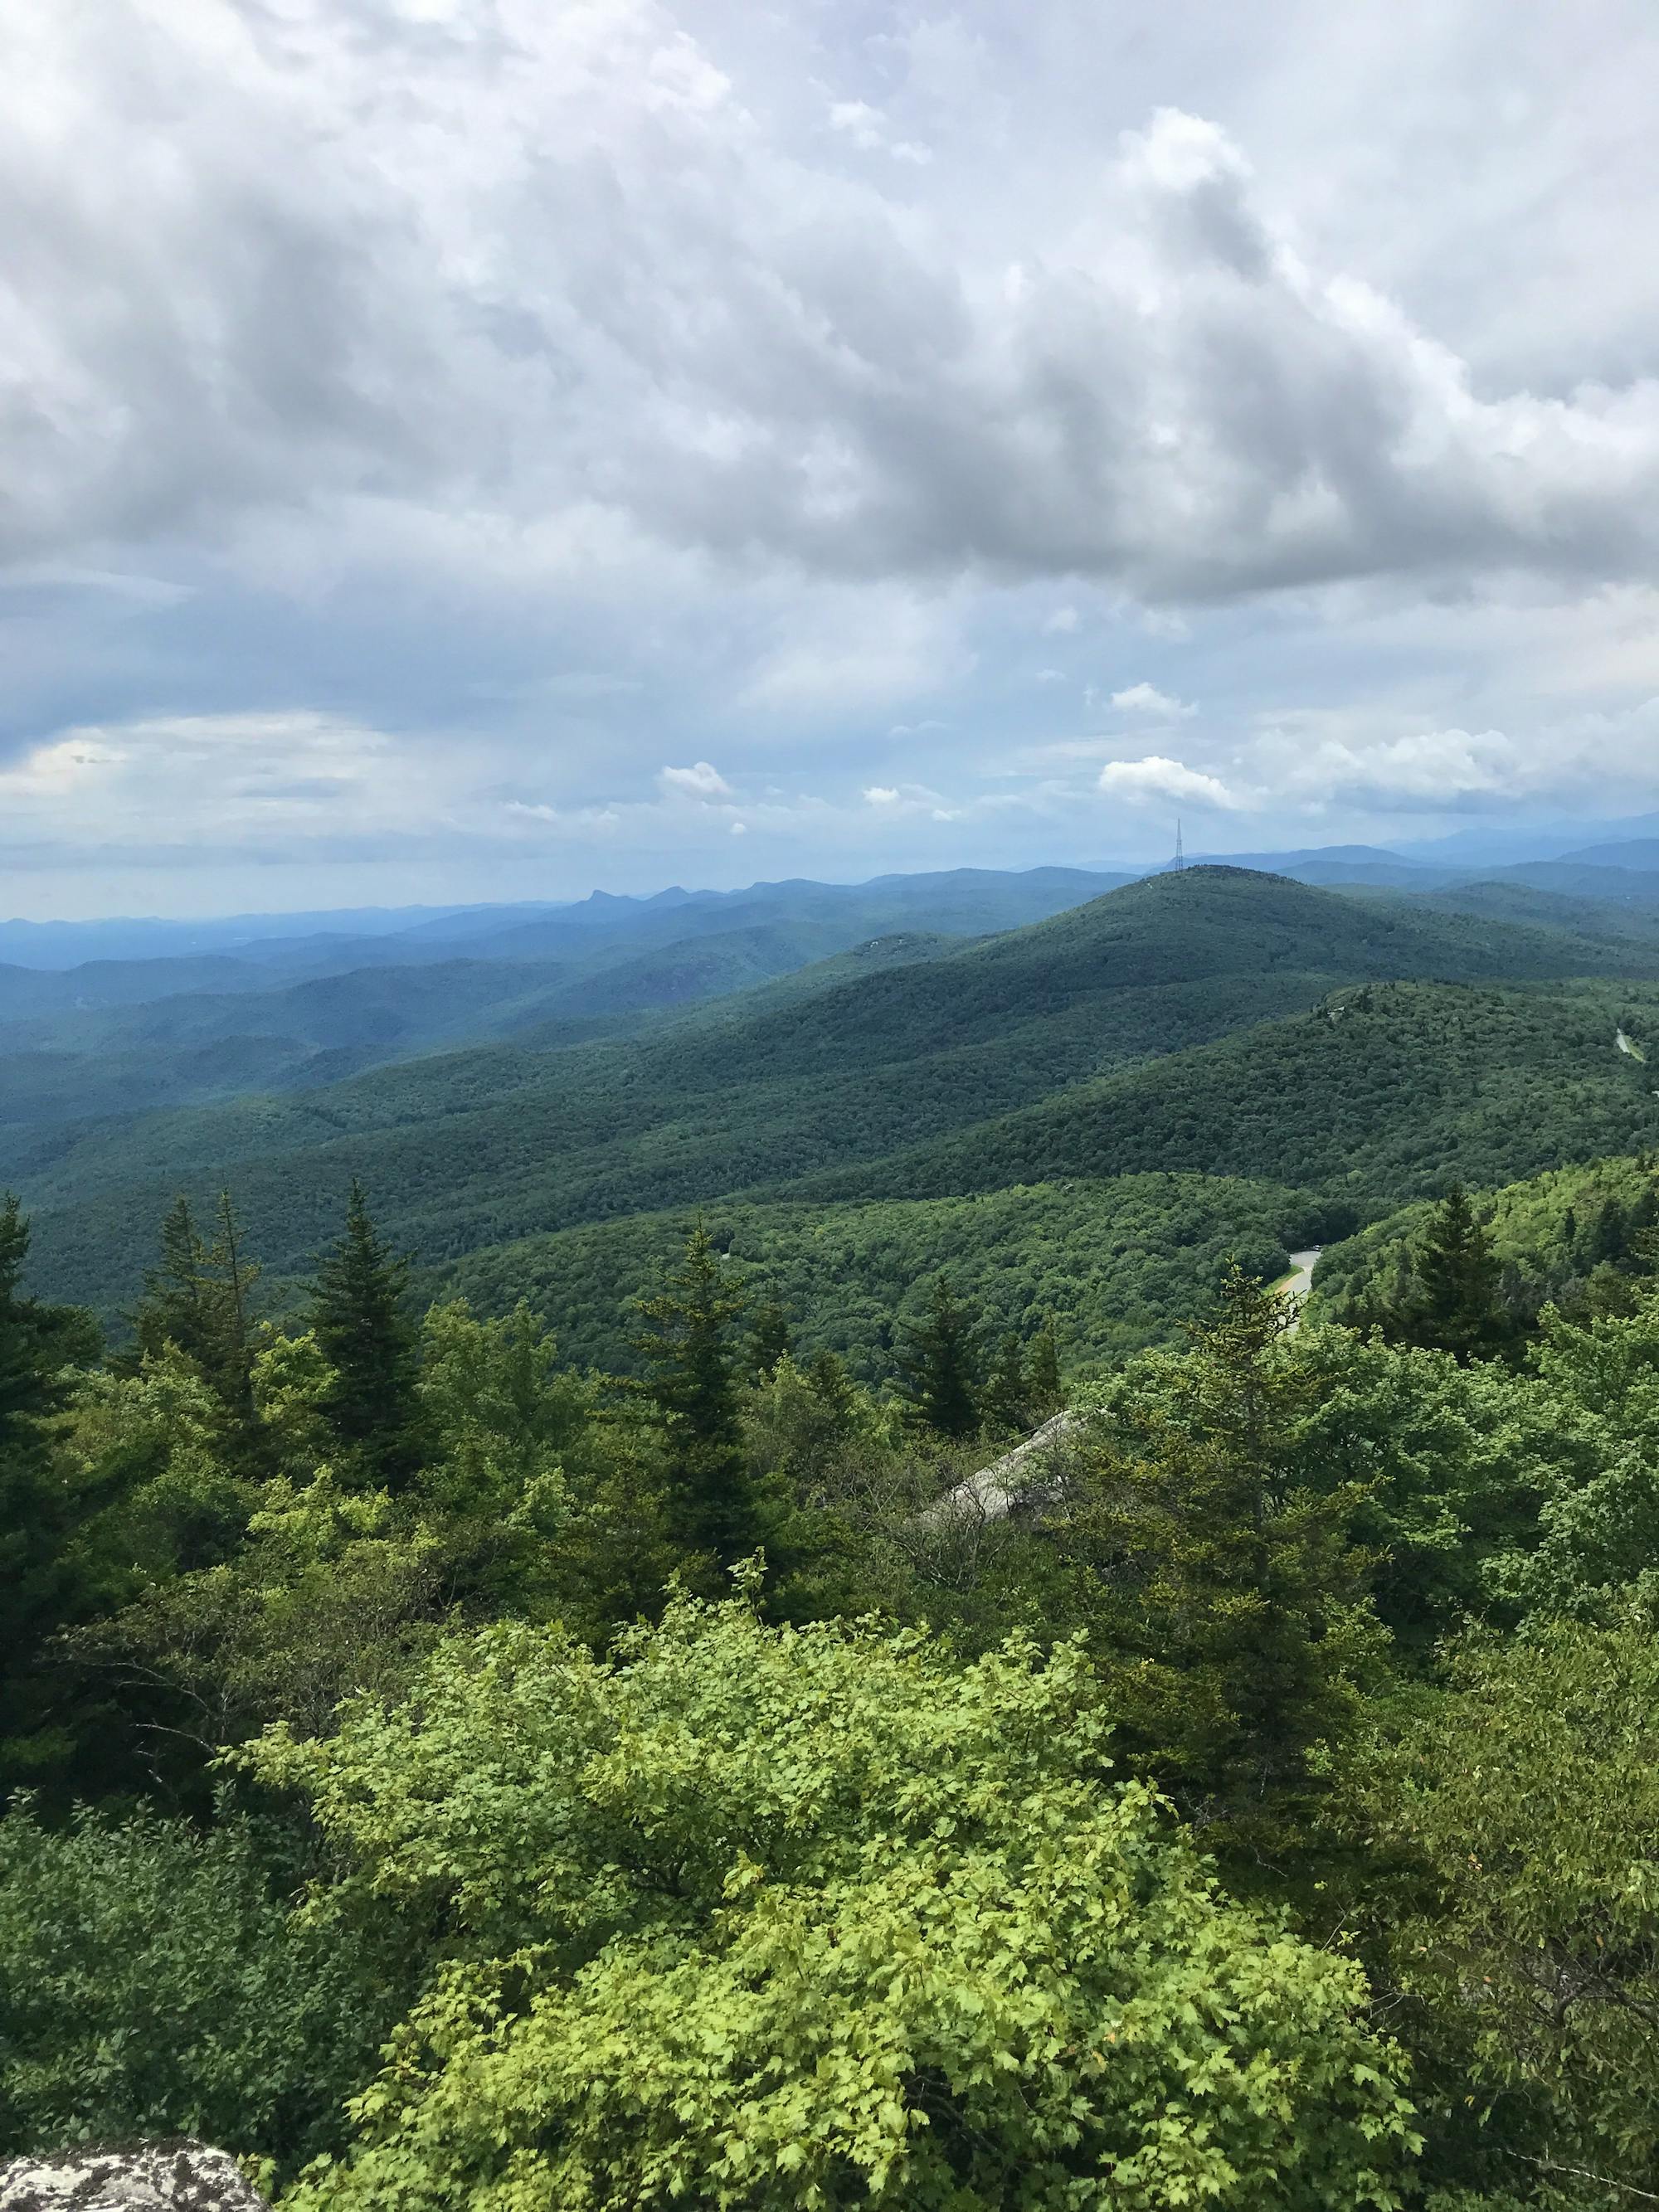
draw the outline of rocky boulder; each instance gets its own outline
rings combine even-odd
[[[0,2212],[268,2212],[264,2199],[246,2181],[228,2153],[188,2139],[118,2148],[69,2150],[15,2160],[0,2167]]]

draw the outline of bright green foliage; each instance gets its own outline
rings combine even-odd
[[[1647,1628],[1554,1625],[1507,1646],[1476,1639],[1457,1654],[1446,1693],[1360,1736],[1346,1754],[1349,1817],[1379,1873],[1395,1862],[1392,1886],[1362,1885],[1354,1908],[1376,1930],[1387,1978],[1412,2001],[1395,2014],[1423,2048],[1423,2087],[1462,2121],[1462,2159],[1530,2203],[1595,2210],[1650,2192],[1659,2167],[1659,1644]]]
[[[752,1390],[744,1407],[744,1433],[752,1471],[758,1480],[774,1474],[782,1475],[799,1492],[817,1490],[839,1455],[857,1438],[889,1436],[897,1425],[866,1394],[857,1389],[834,1353],[822,1353],[805,1372],[787,1353],[779,1359],[768,1377]]]
[[[356,2104],[360,2147],[288,2199],[291,2212],[398,2206],[400,2212],[738,2204],[764,2212],[883,2200],[918,2212],[1216,2205],[1256,2212],[1395,2203],[1407,2122],[1391,2054],[1358,2021],[1364,1988],[1352,1966],[1224,1900],[1144,1788],[1110,1783],[1099,1692],[1080,1650],[1063,1645],[1046,1663],[1018,1641],[965,1669],[926,1638],[847,1626],[768,1631],[741,1602],[709,1608],[683,1600],[605,1666],[550,1632],[500,1628],[436,1654],[407,1709],[360,1708],[331,1744],[272,1738],[253,1755],[260,1773],[308,1792],[318,1820],[381,1899],[451,1929],[451,1959],[398,2036],[386,2073]]]
[[[1659,1604],[1659,1296],[1650,1291],[1629,1315],[1605,1315],[1579,1324],[1549,1314],[1532,1360],[1537,1374],[1536,1393],[1553,1417],[1557,1446],[1553,1477],[1538,1514],[1537,1534],[1493,1561],[1486,1577],[1492,1591],[1534,1615],[1620,1615],[1637,1601],[1651,1615]]]
[[[899,1358],[905,1394],[916,1422],[945,1437],[960,1437],[971,1432],[979,1425],[979,1350],[973,1316],[955,1296],[947,1277],[936,1278],[925,1317],[911,1329]]]
[[[1417,1654],[1491,1601],[1490,1565],[1502,1554],[1532,1545],[1542,1500],[1590,1460],[1591,1448],[1555,1393],[1489,1362],[1462,1366],[1446,1351],[1391,1346],[1335,1328],[1305,1325],[1285,1348],[1284,1358],[1302,1379],[1303,1398],[1285,1446],[1291,1478],[1301,1487],[1327,1492],[1353,1486],[1359,1494],[1351,1528],[1370,1559],[1370,1586],[1378,1614],[1406,1648]]]
[[[459,1301],[432,1309],[423,1326],[421,1393],[433,1455],[417,1483],[422,1518],[441,1532],[447,1556],[444,1579],[451,1597],[481,1611],[538,1612],[550,1599],[548,1560],[578,1509],[572,1494],[573,1477],[586,1498],[591,1492],[592,1468],[586,1436],[594,1413],[592,1389],[559,1368],[556,1343],[523,1305],[505,1321],[481,1322]]]
[[[1580,1316],[1591,1305],[1590,1279],[1616,1275],[1620,1282],[1652,1273],[1651,1225],[1659,1206],[1652,1156],[1577,1162],[1482,1195],[1478,1204],[1482,1229],[1501,1270],[1497,1293],[1506,1326],[1522,1338],[1534,1330],[1546,1304]],[[1370,1316],[1407,1301],[1413,1279],[1415,1258],[1429,1230],[1434,1208],[1423,1201],[1397,1211],[1345,1242],[1328,1246],[1322,1259],[1311,1309],[1363,1327]]]
[[[88,1565],[104,1561],[103,1601],[126,1596],[136,1585],[228,1558],[243,1538],[258,1493],[251,1468],[240,1464],[227,1435],[222,1402],[191,1358],[169,1343],[128,1374],[94,1371],[80,1379],[60,1431],[56,1458],[72,1492],[107,1501],[82,1538],[79,1554]]]
[[[408,1261],[393,1256],[374,1230],[362,1184],[353,1180],[343,1234],[319,1265],[312,1293],[310,1321],[319,1353],[329,1371],[319,1408],[349,1469],[369,1487],[405,1486],[421,1461],[417,1391],[419,1372],[415,1330],[406,1310]]]
[[[462,1300],[433,1307],[422,1325],[421,1391],[434,1457],[425,1487],[485,1512],[505,1510],[552,1474],[580,1443],[592,1412],[592,1390],[559,1366],[556,1342],[524,1305],[503,1320],[480,1320]]]
[[[644,1327],[635,1342],[647,1369],[645,1388],[663,1434],[676,1534],[686,1549],[731,1565],[759,1540],[759,1522],[744,1462],[732,1328],[744,1310],[743,1292],[728,1280],[709,1233],[700,1219],[687,1236],[681,1261],[654,1293],[635,1302]]]
[[[224,1808],[206,1834],[148,1811],[115,1820],[82,1811],[68,1828],[45,1828],[23,1805],[0,1821],[0,2159],[26,2149],[149,2136],[195,2135],[278,2163],[286,2171],[340,2139],[339,2103],[369,2075],[395,2000],[390,1960],[362,1940],[347,1949],[323,1923],[306,1924],[281,1891],[295,1875],[279,1842]]]
[[[325,1468],[301,1488],[279,1477],[264,1485],[244,1543],[232,1559],[153,1583],[112,1619],[85,1632],[82,1645],[88,1660],[151,1686],[170,1705],[172,1730],[205,1759],[283,1715],[314,1731],[328,1728],[338,1701],[356,1692],[394,1692],[407,1680],[415,1659],[430,1645],[446,1609],[447,1548],[441,1533],[406,1516],[386,1492],[341,1487]]]

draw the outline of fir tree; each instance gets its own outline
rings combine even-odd
[[[644,1326],[634,1342],[646,1365],[645,1391],[653,1407],[665,1444],[674,1534],[689,1551],[712,1554],[726,1566],[754,1552],[762,1534],[742,1449],[737,1370],[730,1335],[745,1304],[740,1288],[727,1282],[708,1231],[700,1219],[690,1232],[680,1263],[655,1293],[634,1302]]]
[[[207,1255],[187,1197],[179,1195],[161,1223],[158,1263],[145,1272],[142,1295],[131,1317],[139,1358],[155,1358],[170,1343],[206,1372],[211,1363],[213,1346]]]
[[[0,1200],[0,1729],[12,1740],[0,1753],[0,1796],[12,1781],[32,1779],[55,1754],[41,1684],[30,1673],[48,1635],[87,1609],[73,1556],[73,1540],[83,1520],[106,1501],[102,1496],[71,1487],[51,1464],[52,1424],[68,1398],[64,1370],[70,1363],[93,1359],[99,1350],[95,1323],[78,1309],[46,1306],[21,1291],[30,1232],[15,1196]]]
[[[222,1191],[216,1206],[214,1241],[204,1243],[186,1197],[179,1195],[161,1222],[158,1264],[146,1272],[142,1297],[131,1316],[137,1359],[157,1358],[169,1344],[188,1358],[214,1391],[242,1443],[252,1449],[258,1443],[252,1383],[252,1352],[250,1292],[259,1270],[242,1256],[240,1231],[229,1191]]]
[[[1169,1778],[1188,1809],[1223,1814],[1249,1830],[1275,1800],[1283,1809],[1307,1787],[1307,1749],[1340,1725],[1351,1692],[1344,1676],[1367,1567],[1350,1534],[1365,1489],[1351,1483],[1318,1492],[1297,1482],[1293,1443],[1316,1388],[1310,1372],[1280,1351],[1295,1311],[1233,1265],[1215,1314],[1192,1329],[1189,1355],[1151,1370],[1148,1401],[1124,1402],[1102,1437],[1105,1462],[1095,1472],[1093,1512],[1103,1665],[1116,1686],[1126,1738]]]
[[[1030,1413],[1037,1421],[1045,1420],[1064,1408],[1065,1395],[1053,1322],[1049,1320],[1032,1341],[1027,1369],[1026,1385]]]
[[[816,1355],[806,1371],[807,1384],[833,1420],[837,1429],[843,1431],[851,1425],[854,1404],[854,1386],[844,1361],[835,1351],[825,1349]]]
[[[213,1361],[209,1377],[243,1436],[252,1441],[258,1427],[252,1387],[253,1349],[250,1296],[260,1270],[243,1256],[240,1226],[229,1190],[222,1190],[216,1206],[216,1236],[205,1255],[213,1304]]]
[[[348,1464],[369,1486],[397,1489],[406,1486],[421,1463],[418,1384],[420,1371],[416,1332],[406,1311],[408,1258],[392,1255],[374,1229],[362,1184],[353,1178],[344,1233],[319,1263],[312,1291],[310,1322],[331,1375],[320,1408]]]
[[[1625,1212],[1616,1199],[1608,1196],[1598,1208],[1591,1227],[1588,1254],[1589,1261],[1592,1267],[1602,1264],[1616,1264],[1624,1258],[1627,1249],[1627,1230]]]
[[[1380,1317],[1384,1333],[1391,1340],[1438,1347],[1452,1352],[1464,1364],[1473,1358],[1495,1356],[1507,1347],[1512,1334],[1498,1297],[1502,1268],[1465,1190],[1455,1183],[1439,1205],[1413,1259],[1410,1280],[1402,1300],[1394,1301]]]
[[[793,1352],[793,1336],[787,1314],[777,1302],[769,1302],[757,1309],[751,1325],[749,1344],[750,1370],[756,1379],[763,1381],[770,1376],[781,1358]]]
[[[1022,1430],[1030,1425],[1030,1391],[1022,1344],[1018,1333],[1011,1330],[1000,1338],[996,1358],[985,1389],[983,1409],[988,1419],[996,1426],[1011,1431]]]
[[[942,1274],[935,1279],[926,1318],[908,1331],[908,1341],[901,1353],[901,1376],[915,1421],[945,1437],[959,1437],[971,1433],[979,1425],[977,1355],[973,1324],[967,1310],[956,1298],[947,1279]]]

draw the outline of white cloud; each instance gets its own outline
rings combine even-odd
[[[349,498],[406,502],[459,525],[481,514],[503,529],[605,516],[615,531],[739,565],[784,559],[819,577],[1095,576],[1152,599],[1214,600],[1357,576],[1493,574],[1517,568],[1577,580],[1648,574],[1659,551],[1659,381],[1626,373],[1538,389],[1470,364],[1360,267],[1308,251],[1238,144],[1199,112],[1164,106],[1123,133],[1118,160],[1035,183],[1043,88],[1002,92],[988,51],[972,106],[954,116],[948,179],[889,198],[833,151],[924,150],[862,97],[832,98],[823,158],[803,150],[787,70],[771,77],[737,16],[691,27],[665,0],[561,9],[498,0],[501,36],[483,39],[324,0],[298,0],[255,25],[229,0],[158,12],[25,9],[14,0],[13,105],[27,118],[0,185],[0,212],[31,251],[6,304],[11,395],[3,447],[15,556],[43,560],[281,509],[328,542],[332,511]],[[987,115],[1019,93],[1028,137],[1015,169],[986,155]]]
[[[867,803],[877,807],[886,807],[899,805],[902,794],[896,787],[871,786],[864,789],[863,797]]]
[[[665,766],[659,772],[659,783],[666,793],[685,795],[705,801],[732,800],[737,794],[712,763],[700,760],[689,767]]]
[[[860,150],[868,152],[883,151],[897,160],[923,167],[932,159],[930,149],[910,141],[893,138],[887,118],[879,111],[860,99],[832,102],[829,113],[831,128],[848,136]]]
[[[1118,712],[1168,721],[1190,718],[1196,713],[1196,708],[1160,690],[1149,683],[1143,681],[1110,694],[1110,706]]]
[[[1282,39],[1239,40],[1181,8],[1141,21],[1051,0],[915,12],[604,0],[566,9],[529,0],[206,0],[95,9],[2,0],[15,124],[0,164],[0,224],[27,245],[0,277],[0,423],[7,665],[0,838],[82,841],[88,884],[103,842],[168,834],[344,854],[379,836],[614,842],[614,868],[734,866],[733,794],[658,782],[658,765],[736,748],[752,840],[798,838],[792,866],[852,868],[878,820],[858,787],[893,778],[883,858],[1085,858],[1096,852],[1101,742],[1030,709],[1070,699],[1036,658],[1116,631],[1093,665],[1175,667],[1204,709],[1132,683],[1111,707],[1105,750],[1165,755],[1284,828],[1559,804],[1596,811],[1659,801],[1659,278],[1626,245],[1659,222],[1648,120],[1659,22],[1640,0],[1596,0],[1591,36],[1570,13],[1473,0],[1285,0]],[[271,701],[325,702],[291,746],[248,735]],[[854,797],[750,806],[766,780]]]
[[[748,824],[741,820],[732,822],[730,826],[730,835],[735,837],[745,836],[748,832]]]
[[[1244,804],[1220,779],[1177,761],[1158,756],[1149,756],[1137,761],[1109,761],[1101,770],[1097,782],[1102,792],[1136,805],[1158,800],[1193,802],[1231,811]]]

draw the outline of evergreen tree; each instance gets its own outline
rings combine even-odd
[[[421,1463],[419,1362],[416,1332],[405,1309],[409,1259],[392,1254],[374,1231],[362,1184],[353,1178],[344,1232],[319,1263],[312,1290],[310,1322],[331,1375],[319,1408],[348,1465],[370,1486],[398,1489],[406,1486]]]
[[[1627,1249],[1627,1228],[1624,1209],[1616,1199],[1608,1196],[1598,1208],[1591,1227],[1587,1256],[1592,1267],[1602,1264],[1616,1264],[1624,1258]]]
[[[145,1272],[142,1295],[131,1317],[139,1358],[155,1358],[170,1343],[205,1372],[212,1363],[213,1335],[207,1254],[187,1197],[180,1194],[162,1218],[158,1263]]]
[[[907,1332],[908,1340],[900,1355],[901,1376],[914,1420],[941,1435],[957,1438],[971,1433],[978,1425],[978,1361],[973,1322],[967,1309],[956,1299],[947,1278],[942,1274],[935,1279],[926,1318]]]
[[[1499,1294],[1502,1268],[1468,1196],[1461,1185],[1454,1184],[1437,1208],[1412,1261],[1411,1273],[1402,1296],[1392,1299],[1378,1318],[1389,1340],[1449,1350],[1464,1364],[1473,1358],[1494,1357],[1507,1348],[1513,1336]]]
[[[1282,1351],[1295,1310],[1233,1266],[1215,1315],[1193,1328],[1187,1357],[1155,1358],[1130,1380],[1093,1435],[1102,1459],[1080,1492],[1077,1522],[1091,1540],[1103,1667],[1118,1699],[1126,1740],[1168,1778],[1179,1800],[1262,1840],[1276,1832],[1306,1788],[1309,1747],[1341,1727],[1352,1704],[1349,1667],[1364,1660],[1372,1629],[1360,1609],[1369,1561],[1354,1548],[1352,1532],[1366,1487],[1348,1482],[1315,1491],[1299,1478],[1294,1443],[1318,1386],[1312,1371]]]
[[[258,1424],[252,1389],[253,1348],[250,1296],[260,1270],[243,1256],[240,1228],[230,1192],[222,1189],[216,1206],[214,1241],[205,1255],[213,1307],[213,1363],[208,1376],[244,1438],[251,1442],[256,1437]]]
[[[1053,1323],[1050,1319],[1032,1341],[1027,1370],[1026,1384],[1030,1413],[1039,1421],[1047,1419],[1064,1407],[1065,1394]]]
[[[159,1358],[169,1344],[186,1357],[212,1389],[244,1446],[256,1449],[258,1443],[252,1383],[252,1351],[250,1293],[259,1270],[242,1256],[240,1226],[229,1191],[222,1191],[215,1208],[215,1236],[210,1244],[203,1240],[187,1198],[180,1194],[162,1220],[158,1263],[146,1273],[141,1297],[131,1316],[136,1357],[121,1364],[134,1368],[137,1359]]]
[[[755,1551],[762,1534],[743,1453],[737,1370],[730,1335],[745,1305],[740,1287],[728,1283],[709,1234],[700,1218],[689,1234],[681,1262],[655,1293],[634,1302],[644,1327],[634,1341],[646,1364],[645,1392],[652,1402],[666,1447],[672,1513],[677,1538],[690,1551],[712,1554],[726,1566]]]
[[[793,1337],[787,1316],[782,1307],[774,1300],[761,1306],[755,1314],[750,1334],[749,1346],[750,1369],[756,1379],[763,1381],[772,1374],[780,1358],[793,1352]]]
[[[0,1731],[13,1740],[0,1751],[0,1797],[11,1781],[33,1778],[58,1748],[40,1736],[47,1715],[39,1683],[28,1679],[47,1637],[83,1611],[73,1559],[72,1541],[83,1520],[106,1500],[70,1488],[51,1463],[52,1424],[69,1396],[64,1373],[69,1363],[96,1358],[98,1334],[90,1316],[75,1309],[47,1306],[22,1294],[21,1283],[30,1232],[15,1195],[0,1200]]]
[[[1017,1332],[1010,1330],[1000,1338],[996,1358],[985,1389],[983,1411],[995,1426],[1014,1431],[1030,1426],[1030,1390],[1021,1340]]]
[[[807,1384],[840,1431],[851,1425],[854,1404],[854,1386],[845,1363],[835,1351],[825,1349],[816,1355],[806,1371]]]

